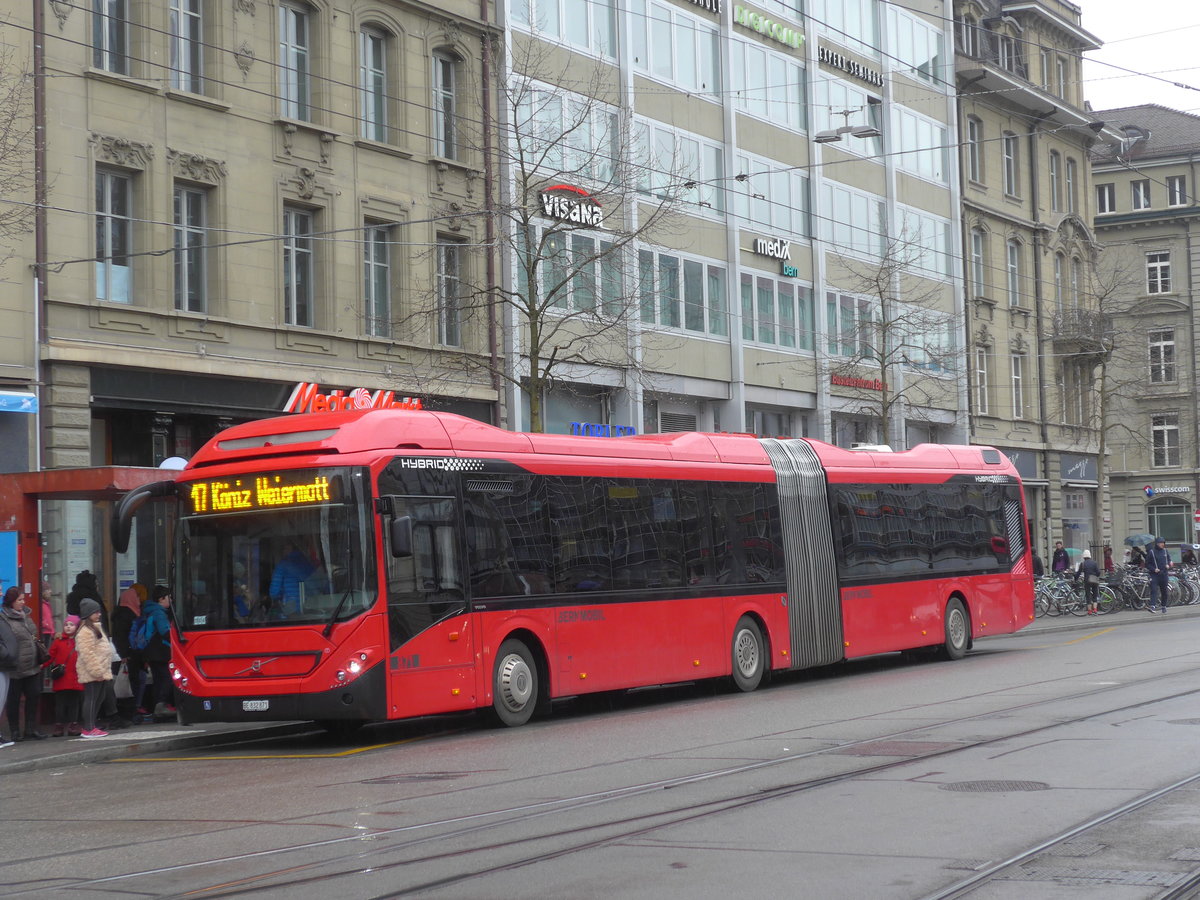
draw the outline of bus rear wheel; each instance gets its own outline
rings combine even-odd
[[[953,660],[961,659],[965,655],[969,640],[969,618],[961,600],[956,597],[949,600],[946,607],[944,622],[945,641],[942,647],[942,652],[946,659]]]
[[[523,642],[517,639],[509,639],[502,644],[498,652],[493,677],[493,711],[500,724],[511,727],[523,725],[532,717],[537,704],[539,693],[538,671],[531,652]]]
[[[765,642],[760,628],[755,620],[748,616],[742,616],[735,627],[731,644],[732,678],[734,685],[743,692],[751,692],[759,687],[763,679],[766,667]]]

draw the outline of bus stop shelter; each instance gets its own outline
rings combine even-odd
[[[39,532],[39,502],[49,500],[117,501],[129,490],[165,478],[161,468],[124,467],[72,468],[0,475],[0,556],[0,589],[5,589],[15,582],[29,594],[31,606],[40,620],[42,593],[43,550],[50,537]],[[106,534],[96,536],[98,540],[108,541]]]

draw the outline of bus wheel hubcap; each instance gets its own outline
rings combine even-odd
[[[956,609],[951,614],[949,624],[949,634],[951,642],[954,646],[959,646],[964,643],[966,630],[963,616],[960,611]]]
[[[740,672],[746,676],[751,676],[757,669],[759,657],[757,642],[749,631],[743,630],[738,635],[735,651],[736,663]]]
[[[505,707],[513,711],[521,711],[530,700],[533,683],[531,672],[523,658],[514,655],[506,658],[501,664],[498,691]]]

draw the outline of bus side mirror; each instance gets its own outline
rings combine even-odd
[[[389,541],[391,556],[398,558],[407,558],[413,556],[412,527],[412,520],[410,516],[395,517],[390,521],[389,530]]]
[[[998,556],[1003,556],[1009,554],[1009,545],[1007,539],[1002,537],[991,537],[991,549],[994,554]]]

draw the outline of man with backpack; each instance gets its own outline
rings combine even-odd
[[[146,621],[137,640],[144,640],[144,656],[149,666],[153,682],[153,714],[156,718],[174,715],[176,711],[173,702],[173,687],[169,667],[171,655],[170,634],[170,622],[167,611],[172,599],[168,588],[159,584],[153,591],[153,599],[146,614]]]

